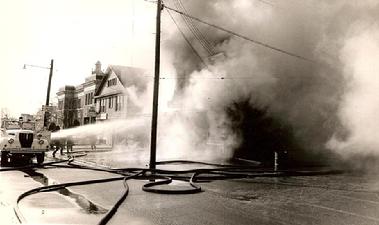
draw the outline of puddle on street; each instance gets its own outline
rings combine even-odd
[[[67,188],[63,188],[56,191],[58,193],[69,198],[75,202],[85,213],[90,214],[105,214],[108,210],[88,200],[88,199],[81,195],[72,192],[68,189]],[[24,170],[22,171],[31,177],[31,178],[45,186],[52,185],[57,183],[53,181],[44,175],[33,170]]]

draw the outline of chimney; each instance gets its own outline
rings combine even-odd
[[[101,75],[102,73],[101,66],[101,62],[99,61],[97,61],[95,65],[96,65],[95,74],[97,75]]]

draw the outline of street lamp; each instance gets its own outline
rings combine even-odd
[[[47,108],[49,105],[50,94],[51,82],[52,77],[53,73],[53,69],[54,61],[55,60],[51,59],[50,67],[39,66],[37,65],[24,64],[23,69],[26,69],[28,65],[30,67],[35,67],[45,69],[49,69],[49,77],[47,91],[46,102],[45,106],[44,121],[44,127],[47,127]]]

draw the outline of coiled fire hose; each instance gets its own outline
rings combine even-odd
[[[93,170],[107,172],[122,175],[115,177],[103,179],[96,179],[50,185],[32,189],[21,194],[17,199],[14,207],[14,211],[20,223],[25,223],[26,221],[21,212],[18,206],[19,202],[26,197],[38,193],[55,191],[67,187],[109,182],[123,180],[123,184],[125,189],[122,195],[114,205],[98,223],[100,225],[104,225],[108,223],[119,207],[126,198],[129,192],[127,181],[131,179],[146,180],[150,181],[142,186],[143,191],[162,194],[191,194],[198,193],[202,191],[201,187],[194,183],[197,182],[230,179],[265,177],[303,176],[324,175],[342,173],[343,171],[337,170],[315,171],[274,171],[265,169],[255,166],[238,166],[218,164],[200,162],[183,160],[165,161],[157,162],[158,165],[177,163],[192,163],[201,164],[209,166],[213,166],[213,168],[192,169],[184,170],[170,170],[138,168],[121,168],[117,169],[111,168],[99,168],[91,166],[85,166],[76,164],[74,158],[41,164],[39,165],[32,165],[24,167],[8,168],[2,168],[1,171],[28,169],[35,167],[48,169],[49,168],[63,167],[66,168]],[[166,185],[174,180],[188,181],[189,185],[188,188],[180,189],[169,189],[159,188],[159,186]]]

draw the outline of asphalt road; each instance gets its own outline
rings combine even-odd
[[[224,181],[215,181],[200,184],[203,190],[201,193],[188,195],[173,195],[157,194],[144,192],[141,188],[145,181],[133,180],[129,181],[130,191],[128,196],[109,224],[210,224],[214,225],[225,224],[329,224],[333,225],[344,224],[379,224],[379,177],[375,174],[344,173],[331,175],[270,178],[239,179]],[[107,183],[73,187],[54,192],[40,193],[27,197],[20,202],[19,209],[30,224],[96,224],[120,197],[124,188],[121,180]],[[62,168],[52,168],[21,171],[6,171],[0,172],[0,206],[1,224],[17,224],[12,208],[18,195],[32,188],[49,184],[77,181],[89,179],[113,177],[117,175],[104,172]],[[111,166],[118,166],[123,165],[130,166],[134,163],[143,166],[140,161],[127,160],[123,162],[120,152],[99,152],[88,155],[85,160]],[[188,184],[176,182],[170,185],[176,187]],[[194,167],[199,165],[190,165]]]

